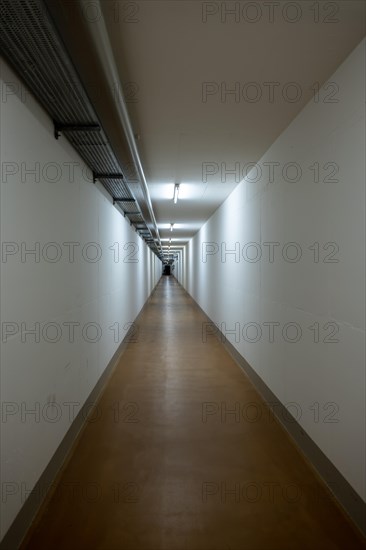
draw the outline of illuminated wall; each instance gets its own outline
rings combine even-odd
[[[6,531],[54,453],[78,412],[118,348],[161,275],[161,263],[112,204],[111,198],[99,184],[94,185],[83,162],[64,138],[56,141],[53,135],[53,123],[6,65],[1,63],[1,227],[2,249],[1,278],[1,313],[2,335],[1,362],[2,438],[2,535]]]
[[[338,94],[332,102],[324,89],[312,100],[278,138],[244,180],[188,244],[182,284],[283,404],[287,406],[304,429],[360,495],[365,500],[365,331],[364,316],[365,304],[364,281],[365,252],[364,248],[365,228],[365,44],[364,40],[328,80],[338,85]]]

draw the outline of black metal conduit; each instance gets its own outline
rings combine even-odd
[[[66,137],[93,173],[94,182],[98,179],[112,197],[113,204],[117,203],[136,230],[153,252],[162,260],[162,254],[145,220],[140,207],[128,184],[127,169],[120,165],[115,155],[106,135],[62,41],[42,0],[0,0],[0,52],[8,61],[20,77],[42,105],[54,122],[54,131],[56,140],[61,134]]]

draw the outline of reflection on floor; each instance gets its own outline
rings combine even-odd
[[[268,550],[303,549],[320,550],[365,548],[363,540],[332,499],[284,431],[277,423],[254,388],[217,339],[211,338],[203,342],[202,325],[206,320],[198,308],[173,277],[163,277],[137,323],[137,327],[98,405],[98,413],[87,425],[70,460],[59,478],[57,488],[23,547],[29,550],[69,549],[76,550]],[[236,403],[240,403],[240,415],[233,413]]]

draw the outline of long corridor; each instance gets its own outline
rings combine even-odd
[[[138,319],[130,341],[106,387],[70,459],[58,478],[58,484],[23,547],[31,550],[61,549],[84,550],[188,550],[355,549],[364,547],[362,540],[270,412],[243,372],[216,338],[202,339],[202,328],[207,319],[173,277],[163,277]],[[232,413],[236,402],[242,406],[240,417]]]

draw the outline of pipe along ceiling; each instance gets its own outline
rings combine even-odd
[[[60,0],[1,0],[0,20],[1,24],[0,51],[45,109],[54,122],[54,131],[56,140],[62,135],[66,137],[93,173],[93,181],[99,180],[139,234],[158,257],[163,260],[163,252],[158,229],[148,189],[127,110],[99,2],[100,16],[92,25],[83,15],[83,2],[75,0],[71,2]]]

